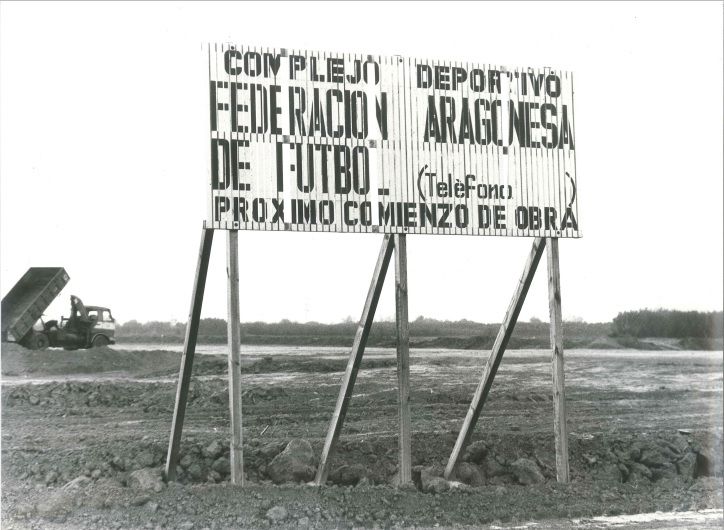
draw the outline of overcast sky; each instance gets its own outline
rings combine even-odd
[[[187,319],[201,226],[205,215],[208,167],[206,77],[198,66],[200,44],[209,41],[329,51],[425,57],[517,66],[552,67],[575,72],[576,146],[582,239],[560,241],[563,317],[605,322],[624,310],[651,307],[720,311],[723,291],[722,132],[722,3],[387,3],[157,3],[2,3],[0,9],[0,285],[3,297],[29,266],[64,266],[72,280],[47,313],[52,319],[67,314],[71,292],[91,305],[108,305],[119,321]],[[241,321],[283,319],[330,322],[359,317],[381,240],[380,235],[240,232]],[[409,315],[494,322],[502,319],[533,240],[453,236],[409,236]],[[203,317],[226,317],[225,237],[220,232],[215,239]],[[520,319],[548,318],[544,265],[531,289]],[[378,312],[380,319],[394,316],[394,272],[390,270]]]

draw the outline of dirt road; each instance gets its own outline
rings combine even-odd
[[[507,353],[473,438],[478,453],[466,456],[465,471],[450,491],[423,492],[426,477],[439,473],[453,445],[484,363],[485,353],[451,350],[416,350],[412,352],[412,394],[413,462],[417,488],[399,490],[388,485],[396,473],[397,425],[394,351],[377,348],[364,360],[340,442],[332,462],[331,485],[322,489],[300,484],[272,485],[272,461],[291,439],[306,439],[318,456],[334,405],[345,360],[343,349],[269,352],[246,356],[243,368],[244,464],[251,486],[244,490],[228,485],[228,398],[224,356],[197,356],[182,448],[179,484],[166,484],[157,477],[165,460],[174,399],[178,352],[105,350],[27,352],[2,344],[2,527],[9,528],[225,528],[276,526],[290,528],[483,526],[570,527],[617,527],[627,514],[677,512],[662,519],[627,520],[635,528],[720,526],[722,502],[722,352],[653,352],[567,351],[566,375],[572,484],[559,486],[554,479],[551,386],[548,355],[542,351],[514,351]]]

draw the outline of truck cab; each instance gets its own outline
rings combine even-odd
[[[109,308],[98,306],[85,306],[77,296],[71,295],[71,314],[68,318],[62,317],[59,326],[56,321],[51,321],[45,324],[45,331],[49,339],[49,346],[61,346],[67,349],[73,349],[106,346],[110,344],[115,344],[115,321]]]
[[[62,317],[59,328],[66,332],[65,340],[58,340],[60,337],[51,337],[50,346],[68,346],[68,338],[72,338],[67,334],[78,334],[78,342],[83,344],[77,347],[97,347],[115,344],[115,321],[109,308],[97,306],[85,306],[87,317],[85,324],[82,318],[77,315],[74,321],[72,315],[70,318]]]

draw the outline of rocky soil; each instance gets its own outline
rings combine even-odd
[[[244,459],[247,487],[230,485],[228,397],[224,357],[198,356],[192,383],[176,483],[165,483],[163,473],[180,356],[169,352],[127,352],[112,348],[74,352],[29,352],[2,344],[2,528],[225,528],[454,527],[516,524],[522,521],[548,521],[555,527],[588,516],[722,509],[722,354],[663,353],[636,359],[618,351],[591,359],[571,351],[566,362],[572,484],[562,485],[555,482],[549,364],[544,352],[513,352],[505,358],[471,443],[451,482],[440,477],[485,361],[480,354],[425,356],[412,353],[413,486],[394,488],[397,465],[397,423],[394,352],[364,361],[326,487],[310,486],[339,388],[339,362],[313,357],[248,358],[243,367]]]

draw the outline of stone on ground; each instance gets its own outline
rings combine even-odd
[[[145,491],[151,491],[158,492],[162,491],[165,485],[161,477],[161,473],[160,469],[150,468],[144,468],[131,472],[128,479],[128,486],[134,490]]]
[[[276,484],[280,484],[288,482],[308,482],[314,479],[316,471],[315,462],[315,456],[311,445],[307,440],[299,439],[295,439],[290,441],[286,448],[273,459],[267,468],[267,472],[272,481]]]

